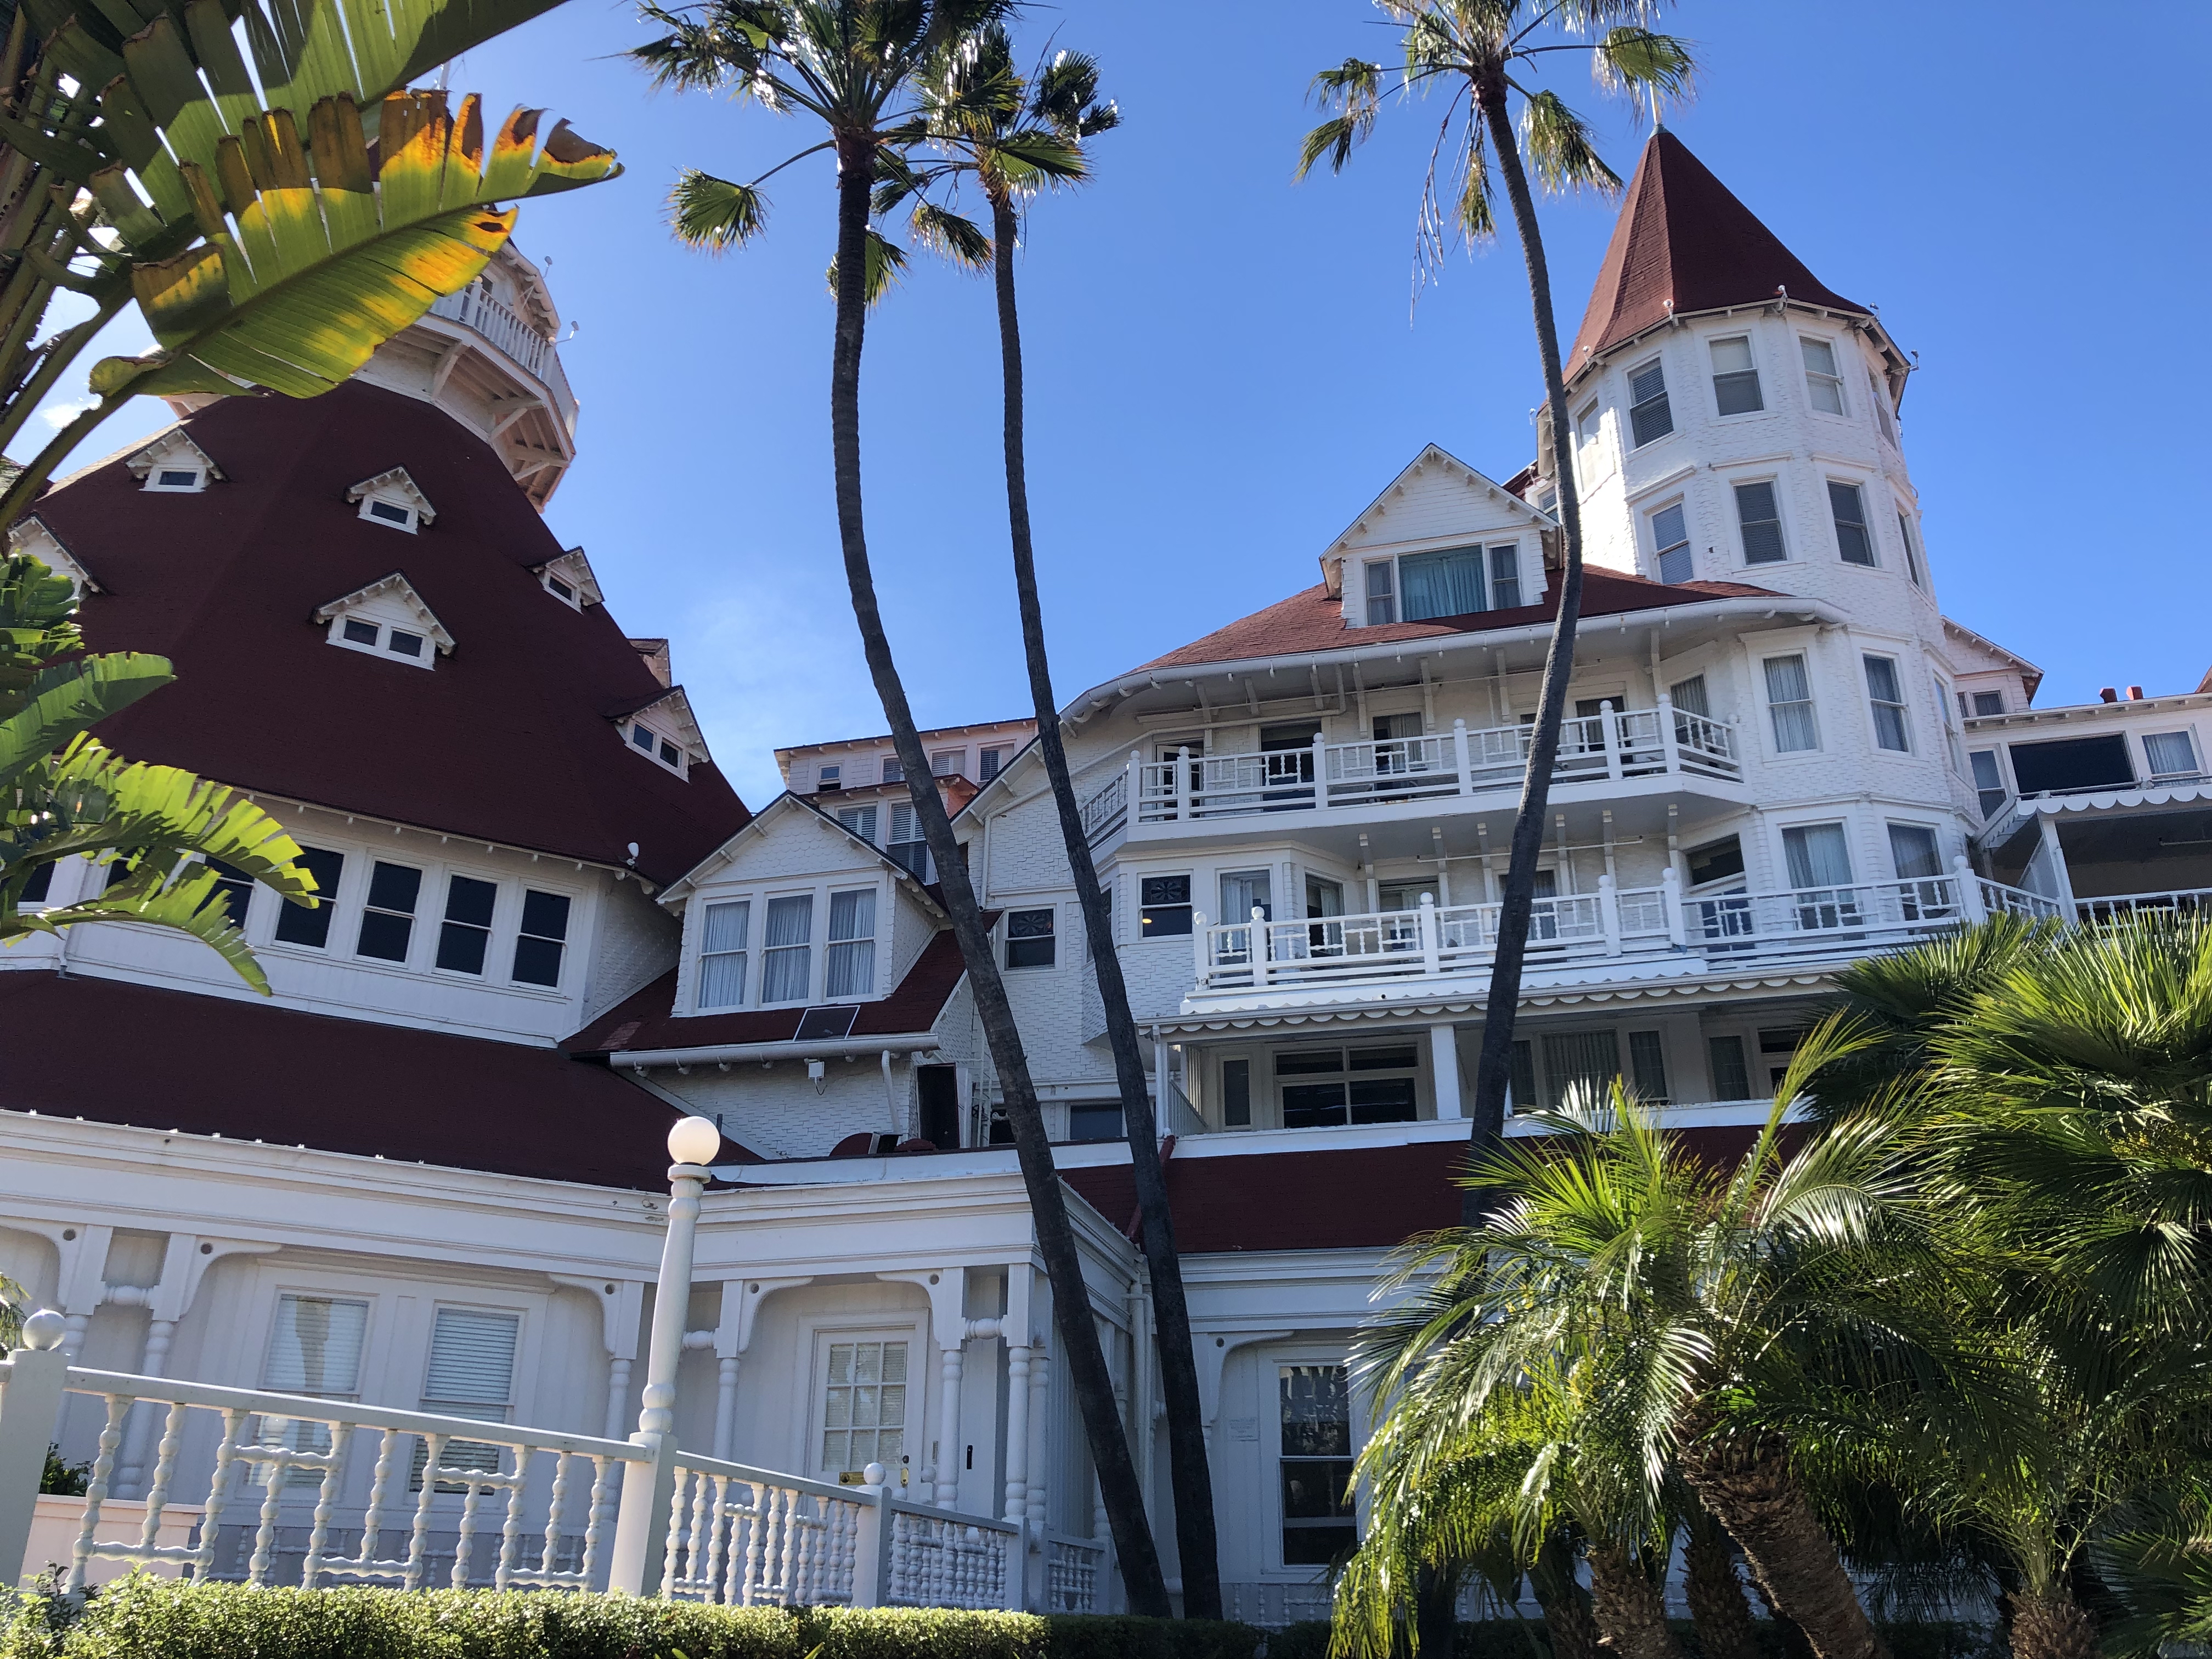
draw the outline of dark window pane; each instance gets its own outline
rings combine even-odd
[[[55,865],[52,861],[37,866],[27,881],[21,895],[20,902],[26,905],[44,903],[48,898]]]
[[[287,901],[280,908],[274,930],[277,941],[319,948],[327,945],[333,903],[337,894],[344,861],[343,854],[325,849],[304,848],[296,861],[312,875],[317,886],[317,903],[313,908]]]
[[[2010,744],[2014,775],[2021,795],[2027,796],[2046,791],[2064,791],[2129,785],[2134,781],[2125,738],[2112,736]]]
[[[1714,1095],[1718,1100],[1740,1100],[1752,1097],[1743,1040],[1740,1036],[1723,1036],[1709,1038],[1709,1052]]]
[[[1754,371],[1717,374],[1714,379],[1718,415],[1724,416],[1762,410],[1763,403],[1758,374]]]
[[[1348,1522],[1315,1526],[1285,1527],[1284,1534],[1284,1561],[1285,1565],[1327,1565],[1357,1543],[1356,1528]]]
[[[1294,1051],[1277,1054],[1273,1067],[1278,1076],[1325,1074],[1340,1073],[1344,1069],[1343,1051],[1332,1048],[1326,1050]]]
[[[435,965],[441,969],[475,975],[482,974],[489,940],[489,930],[447,921],[441,928]]]
[[[1071,1104],[1068,1139],[1074,1141],[1118,1139],[1125,1134],[1121,1104],[1116,1102],[1079,1102]]]
[[[408,508],[394,504],[380,501],[371,501],[370,511],[372,516],[386,522],[404,525],[409,521],[410,513]]]
[[[445,915],[446,921],[487,928],[491,925],[497,890],[495,883],[456,875],[450,878]]]
[[[1191,878],[1187,875],[1142,878],[1139,886],[1141,938],[1186,936],[1192,933]]]
[[[436,965],[442,969],[479,975],[483,969],[497,889],[495,883],[456,875],[450,878],[444,922],[440,933]]]
[[[1251,1121],[1250,1098],[1250,1062],[1245,1059],[1224,1060],[1222,1067],[1224,1101],[1224,1123],[1230,1126],[1249,1126]]]
[[[1345,1086],[1342,1083],[1292,1085],[1283,1088],[1285,1127],[1336,1127],[1346,1122]]]
[[[1686,855],[1690,883],[1693,886],[1742,875],[1746,867],[1739,836],[1732,836],[1690,849]]]
[[[343,624],[343,636],[348,641],[373,646],[376,643],[379,632],[378,627],[374,624],[356,620],[347,620]]]
[[[405,961],[411,933],[411,918],[374,910],[364,912],[359,936],[358,954],[367,957],[398,962]]]
[[[565,939],[571,903],[568,896],[526,889],[520,929],[523,933],[555,940]]]
[[[1007,921],[1006,966],[1010,969],[1053,966],[1055,958],[1054,934],[1054,910],[1048,908],[1010,912]]]
[[[217,872],[217,882],[209,897],[200,907],[204,909],[216,903],[224,903],[233,924],[240,927],[244,926],[254,883],[251,878],[235,867],[220,860],[209,860],[209,866]]]
[[[679,766],[681,763],[681,752],[673,744],[663,739],[659,744],[659,756],[663,763],[672,767]]]
[[[357,946],[359,955],[378,959],[404,962],[411,937],[411,919],[419,895],[422,874],[419,870],[379,861],[374,866]]]
[[[513,976],[517,982],[553,987],[558,985],[563,946],[556,941],[526,936],[517,939]]]
[[[195,471],[165,469],[159,472],[159,483],[161,487],[171,489],[188,489],[197,483],[199,476]]]
[[[1734,486],[1746,563],[1778,562],[1786,558],[1773,483],[1763,481]]]
[[[1413,1121],[1415,1116],[1414,1083],[1411,1079],[1358,1080],[1349,1085],[1352,1122],[1360,1124]]]
[[[1350,1069],[1355,1072],[1361,1071],[1412,1069],[1418,1066],[1418,1049],[1414,1044],[1355,1048],[1350,1051]]]
[[[388,648],[394,653],[410,657],[421,656],[424,641],[422,636],[407,631],[392,629],[389,634]]]
[[[422,873],[418,869],[378,861],[374,865],[367,902],[371,908],[413,915],[419,894]]]

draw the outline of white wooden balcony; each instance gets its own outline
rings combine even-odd
[[[1374,808],[1512,793],[1521,787],[1532,741],[1532,727],[1522,724],[1474,730],[1456,720],[1449,732],[1390,740],[1329,744],[1318,738],[1307,748],[1249,753],[1194,755],[1186,748],[1171,759],[1147,761],[1133,750],[1123,771],[1085,799],[1080,811],[1094,845],[1129,825],[1132,800],[1136,826],[1178,825],[1277,813],[1364,813]],[[1674,777],[1738,783],[1741,776],[1739,743],[1733,725],[1674,708],[1663,696],[1654,709],[1601,712],[1563,721],[1553,787]]]
[[[1698,972],[1716,962],[1863,955],[1982,920],[1995,912],[2056,917],[2060,908],[2047,898],[1983,879],[1960,860],[1950,875],[1832,887],[1684,897],[1671,870],[1659,885],[1622,890],[1606,878],[1595,893],[1536,899],[1528,949],[1528,972],[1657,962]],[[1358,915],[1272,921],[1256,908],[1249,919],[1218,923],[1195,917],[1194,1003],[1279,991],[1373,988],[1486,976],[1496,951],[1498,904],[1437,905],[1425,895],[1418,908]]]

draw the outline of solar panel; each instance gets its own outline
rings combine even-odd
[[[808,1008],[802,1013],[793,1041],[803,1042],[842,1039],[850,1034],[859,1011],[857,1005]]]

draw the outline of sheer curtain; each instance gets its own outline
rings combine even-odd
[[[866,996],[872,991],[874,978],[874,917],[876,894],[872,889],[832,893],[830,916],[826,996],[836,999]]]
[[[1475,548],[1403,556],[1398,561],[1403,621],[1412,621],[1479,612],[1487,608],[1485,597],[1482,550]]]
[[[808,997],[811,981],[811,894],[771,898],[767,906],[762,1000],[763,1003],[800,1001]]]
[[[1854,880],[1844,830],[1839,823],[1785,828],[1783,833],[1789,880],[1794,889],[1848,887]]]
[[[1231,924],[1248,921],[1255,907],[1261,910],[1265,917],[1272,918],[1272,885],[1270,871],[1259,870],[1223,873],[1220,878],[1223,922]]]
[[[750,902],[709,903],[704,910],[698,1006],[702,1010],[738,1007],[744,1000],[750,911]]]

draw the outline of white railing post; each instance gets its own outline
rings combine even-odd
[[[871,1463],[862,1471],[866,1483],[854,1493],[856,1504],[854,1569],[851,1605],[856,1607],[872,1607],[888,1605],[891,1590],[890,1563],[893,1529],[888,1472],[880,1463]]]
[[[1192,817],[1192,793],[1190,785],[1190,751],[1186,744],[1178,749],[1175,769],[1175,816],[1178,821],[1187,821]]]
[[[651,1452],[650,1461],[629,1463],[624,1471],[610,1565],[609,1589],[617,1594],[659,1595],[676,1477],[674,1417],[677,1373],[684,1347],[701,1194],[710,1173],[705,1164],[720,1150],[720,1129],[710,1120],[694,1116],[679,1121],[669,1135],[671,1195],[637,1430],[629,1439]]]
[[[1619,913],[1617,884],[1613,874],[1600,877],[1597,896],[1597,904],[1605,954],[1610,957],[1621,954],[1621,930]]]
[[[1194,911],[1193,927],[1194,963],[1194,984],[1199,988],[1208,988],[1211,977],[1209,921],[1204,913]]]
[[[1329,805],[1326,742],[1322,734],[1317,731],[1311,744],[1311,763],[1314,772],[1314,804],[1317,809]]]
[[[1958,902],[1962,915],[1968,923],[1976,924],[1987,921],[1989,914],[1978,878],[1964,853],[1954,855],[1953,865],[1958,891]]]
[[[1686,930],[1679,874],[1671,863],[1662,874],[1662,899],[1668,939],[1672,945],[1679,951],[1686,945]]]
[[[1423,958],[1425,974],[1432,977],[1440,975],[1442,969],[1440,930],[1437,922],[1434,895],[1425,892],[1420,895],[1417,915],[1418,939]]]
[[[1132,828],[1144,821],[1143,764],[1140,751],[1133,749],[1129,753],[1127,767],[1127,794],[1125,807],[1127,824]]]
[[[1264,988],[1269,984],[1270,958],[1267,924],[1264,910],[1260,906],[1251,908],[1248,939],[1248,959],[1250,963],[1255,988]],[[1164,1113],[1162,1121],[1164,1128],[1168,1121]]]
[[[1671,775],[1680,770],[1679,738],[1670,696],[1662,690],[1656,698],[1656,712],[1665,771]]]
[[[1623,735],[1619,729],[1619,720],[1613,702],[1609,699],[1601,701],[1599,719],[1607,776],[1617,781],[1622,775],[1622,752]]]
[[[1464,719],[1455,719],[1453,725],[1452,740],[1455,745],[1455,764],[1458,793],[1464,797],[1474,793],[1472,753],[1468,732]]]
[[[28,1564],[25,1560],[44,1473],[46,1450],[53,1437],[65,1390],[70,1359],[61,1346],[67,1328],[64,1315],[47,1309],[32,1315],[23,1322],[23,1347],[15,1351],[9,1359],[4,1391],[0,1391],[0,1585],[12,1589]]]

